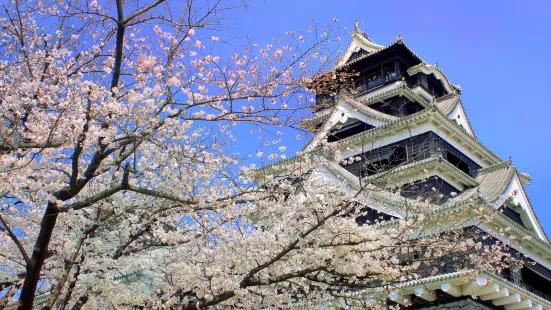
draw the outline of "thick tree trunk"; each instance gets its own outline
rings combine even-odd
[[[36,288],[39,280],[42,267],[47,255],[47,253],[53,230],[55,226],[59,211],[57,204],[49,201],[46,210],[41,222],[41,228],[37,240],[33,249],[33,253],[31,259],[31,263],[27,266],[25,279],[19,301],[18,310],[32,310]]]
[[[88,301],[89,297],[85,295],[84,295],[80,297],[72,308],[71,310],[80,310]]]

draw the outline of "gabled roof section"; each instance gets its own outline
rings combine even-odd
[[[462,103],[459,100],[459,102],[448,116],[449,118],[453,120],[457,123],[466,131],[474,137],[476,138],[476,137],[463,107]]]
[[[433,74],[436,79],[440,80],[445,88],[449,92],[447,93],[452,93],[456,94],[461,92],[461,88],[451,83],[443,72],[439,68],[437,64],[433,65],[427,64],[425,61],[415,66],[411,67],[407,70],[408,75],[412,76],[420,72],[427,75]]]
[[[359,102],[355,99],[345,94],[341,94],[338,99],[334,109],[328,118],[326,118],[324,124],[318,131],[308,144],[302,150],[309,151],[317,147],[328,134],[333,127],[339,123],[344,123],[350,118],[356,119],[367,124],[377,127],[398,119],[398,117],[392,116],[375,110]]]
[[[484,169],[480,169],[476,178],[479,182],[481,184],[478,192],[479,196],[489,203],[494,204],[503,201],[507,198],[505,195],[507,187],[516,173],[516,168],[512,164],[510,160],[507,160]]]
[[[527,174],[518,172],[516,168],[509,159],[500,163],[479,170],[476,180],[480,185],[471,189],[465,191],[460,195],[448,202],[451,204],[466,200],[471,198],[478,197],[496,209],[500,207],[509,199],[516,205],[519,206],[519,212],[525,223],[530,225],[537,236],[544,241],[549,242],[548,238],[537,218],[524,189],[523,184],[528,184],[529,178]]]
[[[449,116],[451,113],[461,101],[459,95],[458,95],[454,93],[451,93],[436,99],[435,104],[437,107],[444,115]]]
[[[354,29],[352,33],[352,39],[349,44],[345,52],[342,57],[338,60],[337,66],[342,66],[348,62],[352,55],[360,57],[364,56],[377,51],[385,47],[375,43],[363,32],[359,28],[358,22],[356,22]]]
[[[451,93],[446,95],[439,98],[434,102],[437,108],[445,115],[456,122],[470,134],[476,138],[476,136],[465,111],[459,95],[460,94],[455,93]]]
[[[351,64],[359,61],[371,56],[373,56],[391,48],[395,46],[401,45],[416,59],[420,62],[424,62],[420,56],[407,46],[400,35],[398,35],[395,41],[387,45],[377,49],[369,53],[366,53],[360,56],[350,60],[350,55],[347,55],[348,49],[347,50],[341,59],[337,62],[336,67],[340,67],[346,64]],[[351,41],[349,48],[352,43]],[[343,59],[347,59],[343,61]]]

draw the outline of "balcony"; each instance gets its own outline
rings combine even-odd
[[[459,184],[453,185],[439,178],[437,174],[431,174],[429,179],[404,185],[401,192],[401,196],[412,198],[422,197],[429,198],[436,204],[443,203],[463,189],[474,185],[467,180],[473,180],[481,167],[432,131],[419,135],[367,151],[352,157],[360,157],[360,160],[356,160],[351,163],[342,164],[343,168],[356,176],[363,178],[376,175],[399,166],[413,166],[407,169],[414,169],[414,163],[422,161],[428,165],[427,159],[442,157],[446,161],[462,172],[454,171],[447,177],[453,177]],[[455,188],[459,185],[465,187]]]
[[[371,80],[367,81],[362,77],[355,81],[354,94],[359,95],[368,91],[378,88],[396,81],[398,76],[396,72],[392,71],[385,74],[384,78],[380,76],[372,78]],[[335,103],[336,99],[338,99],[338,95],[316,95],[316,105],[321,105],[318,110],[322,108]]]
[[[397,73],[393,71],[392,72],[388,72],[383,76],[375,75],[370,78],[366,80],[360,78],[356,80],[355,85],[355,90],[358,95],[363,93],[391,83],[397,80]]]
[[[448,94],[444,87],[443,88],[442,82],[438,80],[431,75],[428,76],[422,73],[418,73],[407,78],[407,83],[410,88],[420,87],[430,94],[436,98],[438,98]]]
[[[354,86],[349,91],[358,95],[365,93],[402,79],[402,77],[407,77],[406,69],[412,65],[406,65],[405,63],[394,56],[390,58],[384,57],[381,59],[377,59],[372,63],[366,63],[361,66],[352,68],[352,73],[358,74],[354,79]],[[331,96],[316,95],[316,103],[323,106],[316,109],[322,109],[328,105],[333,104],[334,100],[327,98]],[[361,50],[352,54],[351,60],[363,57],[367,52]]]
[[[546,279],[533,271],[531,266],[524,266],[520,271],[514,272],[508,270],[504,270],[499,276],[504,279],[514,284],[519,286],[528,291],[546,300],[551,301],[551,296],[549,293],[549,287],[551,287],[551,280]]]
[[[369,81],[366,85],[365,84],[366,90],[370,90],[376,87],[380,86],[384,84],[382,78],[376,78],[376,79]]]
[[[348,165],[342,166],[347,170],[357,176],[365,177],[376,174],[403,164],[419,161],[439,154],[450,163],[466,174],[474,178],[477,172],[481,167],[432,131],[422,134],[374,149],[354,156],[360,156],[361,160]]]

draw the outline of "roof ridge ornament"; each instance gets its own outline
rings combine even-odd
[[[461,94],[463,90],[459,84],[454,84],[456,85],[451,85],[454,87],[458,94]]]
[[[396,39],[396,42],[403,42],[403,41],[402,37],[399,33]]]
[[[521,180],[522,183],[526,185],[529,185],[531,183],[532,179],[530,176],[530,174],[525,172],[523,173],[517,171]]]
[[[354,31],[352,32],[352,36],[359,35],[360,37],[360,39],[364,39],[368,41],[368,44],[378,46],[366,33],[361,30],[359,24],[358,20],[356,20],[354,28]],[[381,46],[380,46],[381,48],[383,47]]]
[[[512,159],[510,155],[506,161],[506,165],[508,166],[511,166],[512,164]]]

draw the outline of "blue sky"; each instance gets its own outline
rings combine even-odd
[[[471,123],[480,141],[505,160],[511,155],[514,164],[520,171],[529,172],[533,180],[526,188],[533,206],[545,230],[551,235],[551,210],[548,197],[551,191],[551,98],[547,93],[551,87],[551,1],[393,1],[265,0],[254,1],[247,11],[237,13],[229,33],[219,34],[225,36],[249,34],[258,44],[268,44],[275,36],[282,36],[286,31],[298,29],[306,30],[314,20],[323,24],[330,23],[333,18],[338,18],[341,25],[352,28],[356,19],[360,22],[362,30],[377,43],[385,45],[393,41],[399,33],[408,45],[430,64],[436,62],[454,84],[460,84],[463,89],[462,100]],[[300,148],[304,140],[287,139],[286,143],[292,151]]]

